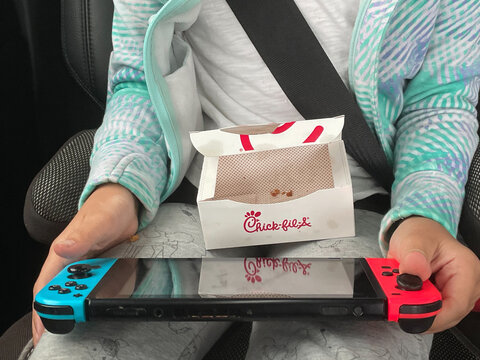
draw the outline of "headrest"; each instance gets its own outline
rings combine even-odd
[[[114,7],[112,0],[62,0],[62,48],[67,65],[72,75],[79,84],[97,104],[104,107],[106,98],[108,75],[108,66],[110,54],[112,50],[112,23]]]

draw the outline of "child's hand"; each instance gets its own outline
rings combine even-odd
[[[48,255],[33,289],[33,297],[58,273],[70,263],[94,256],[130,237],[135,233],[138,227],[137,213],[138,209],[138,200],[123,186],[116,184],[106,184],[99,187],[93,192],[67,227],[53,242]],[[32,316],[32,328],[34,345],[36,345],[44,330],[41,320],[34,310]]]
[[[469,313],[473,308],[476,300],[480,299],[480,260],[474,253],[451,236],[449,232],[436,221],[421,217],[410,217],[403,221],[395,231],[391,238],[388,256],[397,259],[400,264],[400,273],[410,273],[421,277],[425,281],[433,274],[436,287],[440,290],[443,300],[442,309],[436,318],[432,326],[427,332],[431,333],[438,332],[453,327]]]

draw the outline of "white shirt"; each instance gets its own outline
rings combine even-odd
[[[205,125],[207,129],[240,125],[264,124],[270,122],[281,123],[303,119],[284,93],[265,64],[231,10],[225,0],[204,0],[197,21],[184,35],[192,47],[200,99],[205,118]],[[343,81],[348,87],[348,61],[351,38],[360,0],[294,0]],[[371,177],[351,156],[347,155],[352,179],[354,200],[365,198],[372,194],[384,191]],[[198,186],[202,157],[197,155],[187,176],[191,182]]]

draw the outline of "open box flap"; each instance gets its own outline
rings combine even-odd
[[[213,130],[190,133],[191,140],[195,148],[204,156],[217,156],[238,154],[248,151],[260,151],[291,147],[306,144],[324,144],[341,139],[341,134],[344,123],[344,116],[320,119],[289,122],[280,124],[274,123],[262,125],[238,126]]]

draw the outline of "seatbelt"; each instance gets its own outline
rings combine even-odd
[[[393,180],[393,171],[376,136],[369,128],[354,98],[343,82],[293,0],[226,0],[230,7],[260,55],[284,92],[294,106],[305,119],[313,119],[345,115],[343,138],[347,152],[374,178],[390,193]]]

